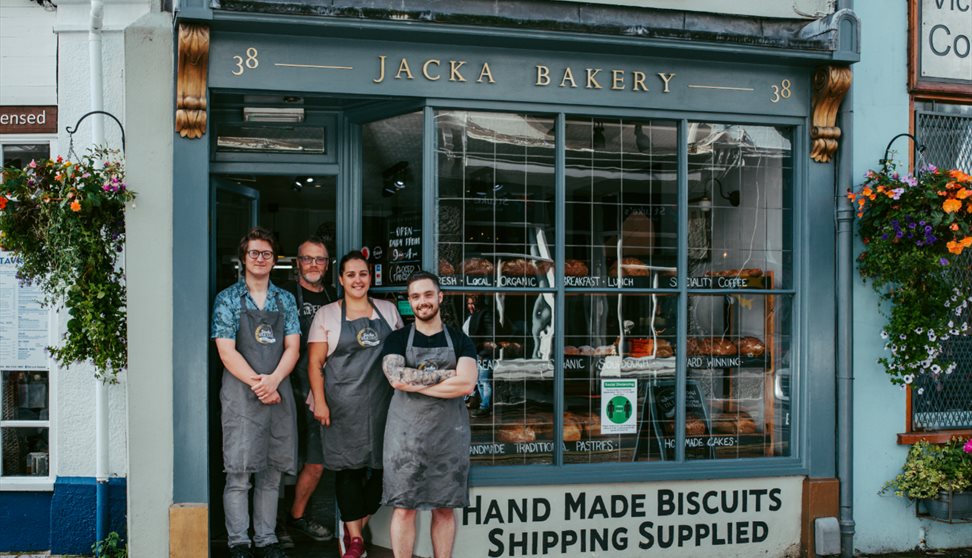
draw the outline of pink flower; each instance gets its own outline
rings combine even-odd
[[[28,165],[29,168],[34,169],[35,169],[37,165],[35,160],[32,159],[30,163]]]
[[[965,444],[962,450],[966,453],[972,453],[972,438],[970,438]]]

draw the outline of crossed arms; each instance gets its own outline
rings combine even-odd
[[[450,399],[467,395],[474,389],[477,376],[477,368],[474,360],[468,357],[460,357],[455,370],[420,370],[406,366],[404,356],[396,354],[390,354],[383,357],[382,368],[385,375],[392,387],[401,391],[422,393],[429,396],[446,399]]]

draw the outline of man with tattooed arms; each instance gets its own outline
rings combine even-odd
[[[382,362],[384,374],[395,390],[388,412],[383,450],[384,480],[382,504],[394,507],[391,525],[392,548],[396,558],[411,558],[415,540],[416,510],[432,510],[431,537],[435,558],[451,558],[456,526],[454,509],[468,506],[468,485],[470,429],[463,397],[473,391],[477,377],[476,350],[472,340],[458,328],[446,328],[438,311],[444,295],[440,292],[438,276],[418,271],[408,281],[408,298],[416,320],[411,326],[391,333],[384,343]]]

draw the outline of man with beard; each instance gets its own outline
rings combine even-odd
[[[296,299],[301,332],[299,359],[292,376],[294,393],[298,409],[298,438],[300,458],[303,465],[298,476],[294,492],[294,498],[287,521],[288,526],[318,541],[331,540],[332,530],[304,514],[310,499],[319,483],[324,471],[323,461],[322,428],[305,403],[309,393],[307,339],[310,326],[318,309],[336,300],[336,294],[329,281],[325,280],[329,262],[329,253],[322,238],[310,237],[298,246],[296,260],[297,280],[284,286]]]
[[[411,558],[415,540],[416,510],[432,510],[431,533],[434,557],[450,558],[457,525],[453,509],[468,506],[468,485],[470,432],[467,412],[462,399],[474,389],[477,377],[476,352],[473,341],[458,328],[447,328],[442,321],[438,310],[443,299],[437,275],[419,271],[408,280],[408,298],[415,317],[413,325],[392,333],[385,341],[382,360],[384,374],[395,390],[388,412],[385,432],[383,458],[384,471],[382,504],[394,506],[391,527],[392,548],[396,558]]]

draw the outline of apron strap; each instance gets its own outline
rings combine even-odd
[[[296,287],[296,300],[298,308],[298,312],[300,312],[303,306],[303,298],[302,294],[303,288],[298,281]]]
[[[455,352],[455,348],[447,327],[444,322],[442,325],[444,334],[446,338],[447,346],[454,354]],[[407,340],[406,349],[413,347],[414,337],[416,331],[416,327],[413,321],[410,327],[409,334]]]

